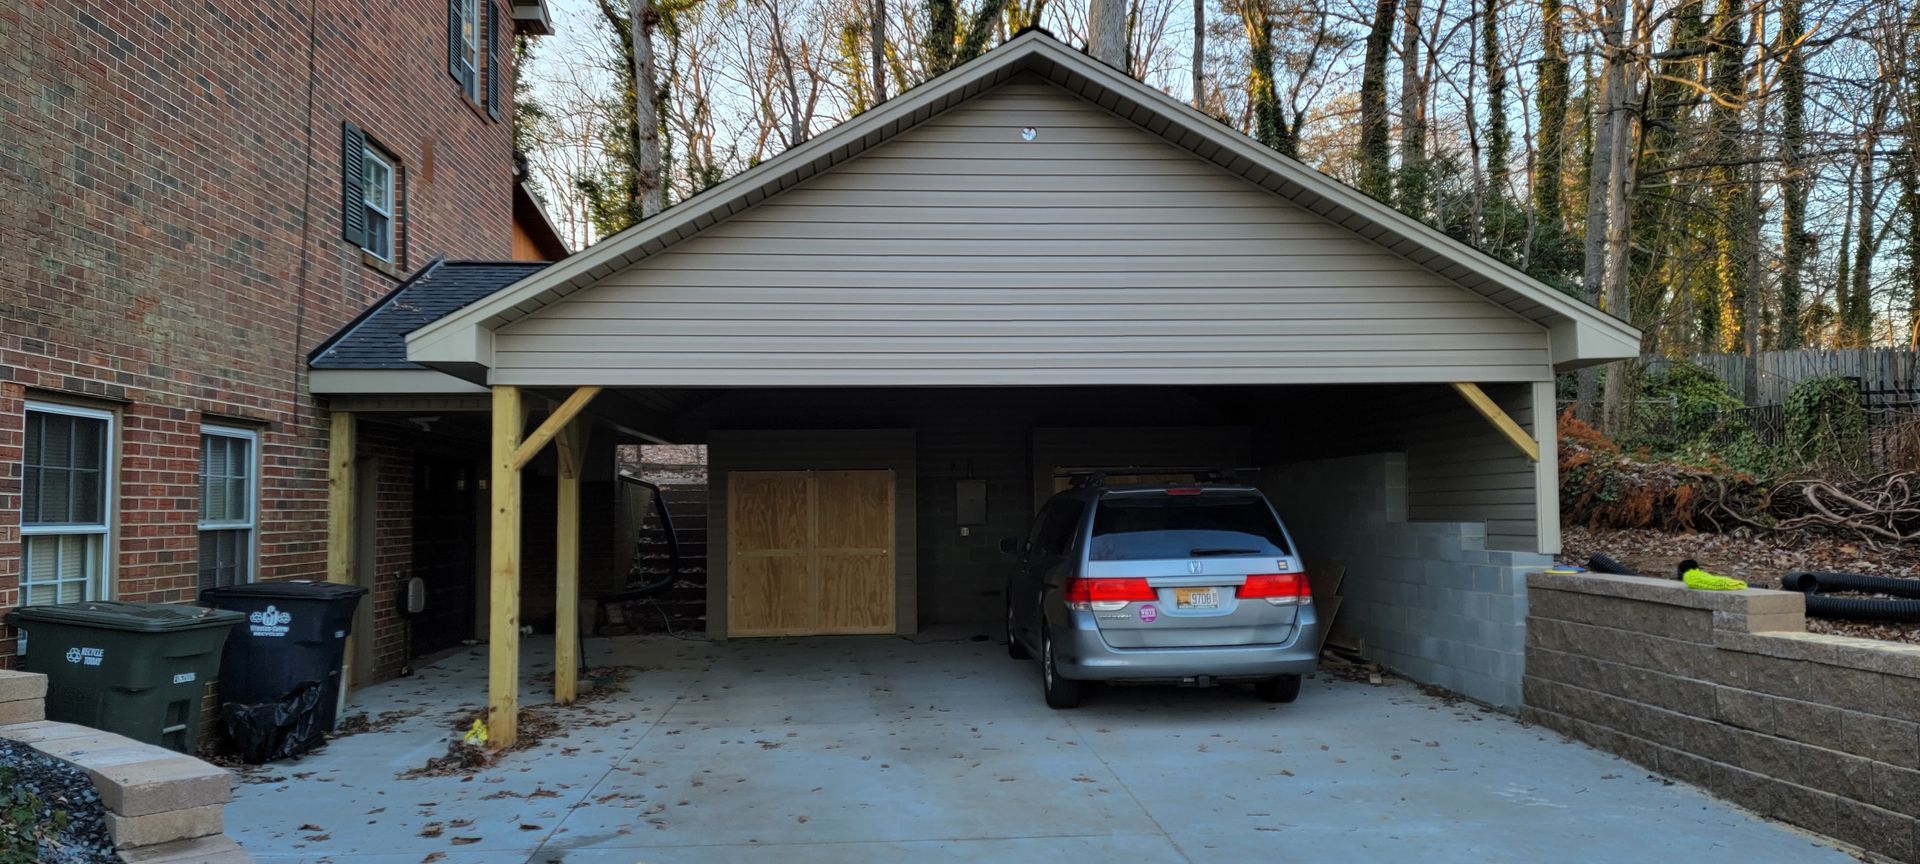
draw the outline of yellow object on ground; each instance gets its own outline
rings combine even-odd
[[[476,718],[464,738],[465,743],[477,746],[483,746],[487,744],[488,738],[488,730],[483,720]]]
[[[1741,580],[1715,575],[1696,568],[1685,571],[1682,578],[1685,585],[1689,588],[1697,590],[1718,590],[1722,591],[1746,589],[1748,585]]]

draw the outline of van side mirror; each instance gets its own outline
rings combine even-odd
[[[1020,550],[1020,539],[1013,537],[1003,537],[999,542],[999,550],[1004,554],[1012,555],[1017,554]]]

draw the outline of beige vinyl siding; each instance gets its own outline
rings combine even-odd
[[[498,331],[493,344],[495,383],[673,386],[1326,383],[1548,380],[1551,370],[1546,329],[1034,76],[1022,76],[945,113]],[[1019,137],[1028,125],[1038,132],[1033,143]]]
[[[1408,517],[1413,521],[1484,522],[1488,548],[1539,552],[1541,541],[1539,524],[1537,466],[1449,388],[1424,388],[1401,404],[1405,412],[1394,420],[1403,425],[1408,471]],[[1485,391],[1517,423],[1530,432],[1534,430],[1533,386],[1525,384],[1485,385]],[[1551,447],[1542,454],[1554,459]]]

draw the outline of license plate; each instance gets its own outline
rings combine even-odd
[[[1218,609],[1219,599],[1217,588],[1176,588],[1176,609]]]

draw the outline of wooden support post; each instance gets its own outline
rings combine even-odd
[[[554,701],[558,704],[569,704],[576,698],[579,636],[579,594],[580,486],[587,435],[587,423],[584,418],[576,418],[554,437],[559,463],[556,512],[557,524],[556,551]]]
[[[330,416],[328,452],[328,508],[326,558],[326,581],[333,583],[355,584],[354,566],[357,548],[354,535],[356,520],[355,508],[356,418],[351,411],[333,411]],[[352,665],[356,636],[350,636],[345,651],[341,677],[342,693],[352,686],[355,670]]]
[[[493,386],[492,391],[490,572],[489,679],[487,722],[490,746],[497,750],[511,747],[517,740],[520,604],[519,556],[522,512],[521,473],[514,461],[525,421],[517,386]]]
[[[1466,401],[1518,449],[1532,461],[1540,462],[1540,450],[1536,441],[1476,384],[1455,382],[1451,385]]]
[[[602,388],[598,386],[584,386],[577,389],[565,400],[521,443],[513,454],[513,466],[516,470],[525,467],[555,435],[561,432],[598,394]]]

